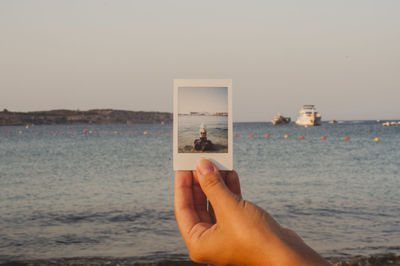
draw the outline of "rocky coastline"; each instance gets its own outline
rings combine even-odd
[[[164,112],[127,111],[125,110],[103,109],[97,109],[85,111],[75,110],[56,110],[44,111],[22,112],[14,112],[4,109],[0,114],[0,126],[40,125],[69,125],[92,124],[125,124],[148,123],[172,123],[172,113]]]

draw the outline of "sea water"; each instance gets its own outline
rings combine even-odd
[[[223,153],[228,153],[228,116],[204,115],[181,115],[181,113],[178,117],[178,152],[185,153],[196,152],[193,148],[194,139],[195,140],[200,138],[200,130],[205,128],[207,132],[207,139],[213,144],[213,148],[212,152]]]
[[[173,207],[172,134],[172,125],[144,125],[69,126],[0,127],[0,262],[41,259],[51,261],[61,258],[79,257],[81,261],[109,262],[116,259],[130,261],[156,261],[164,259],[188,259],[187,251],[176,224]],[[282,224],[294,230],[312,247],[324,256],[342,256],[365,255],[388,252],[400,253],[400,127],[384,127],[374,121],[349,121],[332,125],[324,122],[322,126],[305,128],[294,125],[273,126],[269,123],[234,123],[234,133],[239,135],[234,140],[234,167],[239,175],[244,198],[257,204],[266,210]],[[381,138],[378,143],[373,140],[377,137]]]

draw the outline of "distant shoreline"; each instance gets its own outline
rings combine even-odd
[[[107,109],[95,109],[86,111],[74,110],[67,110],[63,109],[59,110],[25,112],[13,112],[6,109],[0,112],[0,126],[40,125],[64,125],[111,124],[134,124],[141,123],[139,124],[150,123],[172,123],[172,113],[164,112],[156,112],[134,111]]]
[[[119,124],[155,124],[160,123],[171,124],[173,120],[173,114],[169,112],[145,111],[134,111],[111,109],[94,109],[85,111],[77,110],[60,109],[43,111],[15,112],[6,110],[0,111],[0,126],[15,126],[36,125],[96,125]],[[387,121],[400,121],[399,119],[382,119],[378,120],[370,119],[366,119],[362,120],[358,119],[350,120],[337,120],[340,125],[340,123],[359,122],[374,122],[381,123]],[[271,123],[267,121],[234,121],[234,123]],[[323,120],[322,122],[325,124],[330,120]]]

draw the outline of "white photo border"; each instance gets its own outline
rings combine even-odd
[[[197,162],[201,158],[207,158],[215,164],[219,170],[233,170],[233,131],[232,108],[232,79],[173,79],[174,89],[174,101],[173,124],[173,170],[195,170]],[[228,153],[210,153],[206,152],[200,153],[178,153],[178,87],[226,87],[228,90]]]

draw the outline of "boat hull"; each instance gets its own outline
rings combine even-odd
[[[321,118],[319,117],[315,117],[314,119],[312,118],[299,118],[296,120],[296,124],[300,126],[317,126],[321,125]]]

